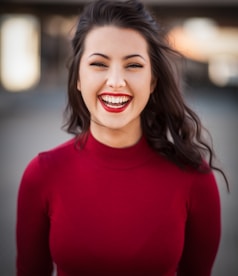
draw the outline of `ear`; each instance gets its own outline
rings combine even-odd
[[[80,91],[81,91],[81,84],[79,78],[77,81],[77,90]]]
[[[156,79],[153,77],[151,81],[150,90],[151,93],[153,93],[157,83],[157,79]]]

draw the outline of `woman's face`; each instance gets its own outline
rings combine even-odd
[[[91,122],[90,127],[92,132],[96,135],[100,135],[100,132],[104,130],[122,130],[129,135],[141,135],[140,115],[154,89],[155,84],[152,80],[151,64],[148,52],[148,46],[146,41],[142,35],[132,29],[125,29],[112,26],[105,26],[95,28],[88,34],[85,41],[84,50],[81,59],[79,69],[79,75],[77,85],[78,90],[81,91],[83,99],[91,115]]]

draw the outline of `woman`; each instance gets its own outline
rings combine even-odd
[[[92,3],[81,14],[73,42],[73,57],[69,69],[67,119],[67,131],[74,134],[74,138],[52,150],[41,153],[31,161],[24,173],[19,190],[17,229],[17,267],[18,275],[51,275],[55,263],[58,276],[103,275],[190,276],[210,276],[219,244],[220,236],[220,202],[217,186],[212,172],[213,166],[213,153],[210,146],[201,139],[201,124],[195,113],[186,106],[177,85],[169,58],[173,53],[160,32],[160,28],[142,4],[137,1],[114,1],[100,0]]]

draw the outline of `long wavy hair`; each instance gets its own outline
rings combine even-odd
[[[196,114],[187,106],[183,98],[178,84],[171,57],[178,54],[169,44],[166,38],[166,34],[155,19],[142,3],[136,0],[121,1],[97,0],[86,6],[86,7],[80,15],[75,34],[72,40],[73,55],[69,64],[68,93],[68,103],[65,111],[66,121],[65,127],[69,133],[79,136],[87,133],[90,126],[90,114],[77,87],[78,74],[81,57],[84,50],[84,42],[87,35],[93,28],[98,27],[112,25],[121,28],[129,28],[137,31],[144,37],[148,45],[148,50],[152,66],[152,75],[157,81],[156,87],[150,97],[148,102],[141,115],[141,123],[143,132],[149,145],[157,152],[181,167],[186,168],[193,168],[202,172],[208,172],[212,169],[218,170],[224,177],[228,185],[226,177],[223,171],[213,165],[214,154],[211,143],[209,143],[203,139],[203,128],[200,120]],[[205,158],[209,166],[204,165]]]

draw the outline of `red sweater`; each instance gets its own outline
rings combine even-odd
[[[24,173],[19,190],[17,222],[17,276],[45,276],[52,275],[52,263],[56,264],[58,276],[142,276],[172,276],[176,275],[183,276],[209,276],[217,252],[220,236],[220,204],[217,186],[212,173],[204,174],[193,171],[184,171],[154,152],[143,138],[133,147],[120,149],[112,148],[101,144],[90,135],[83,149],[76,148],[74,139],[52,150],[40,154],[30,162]]]

